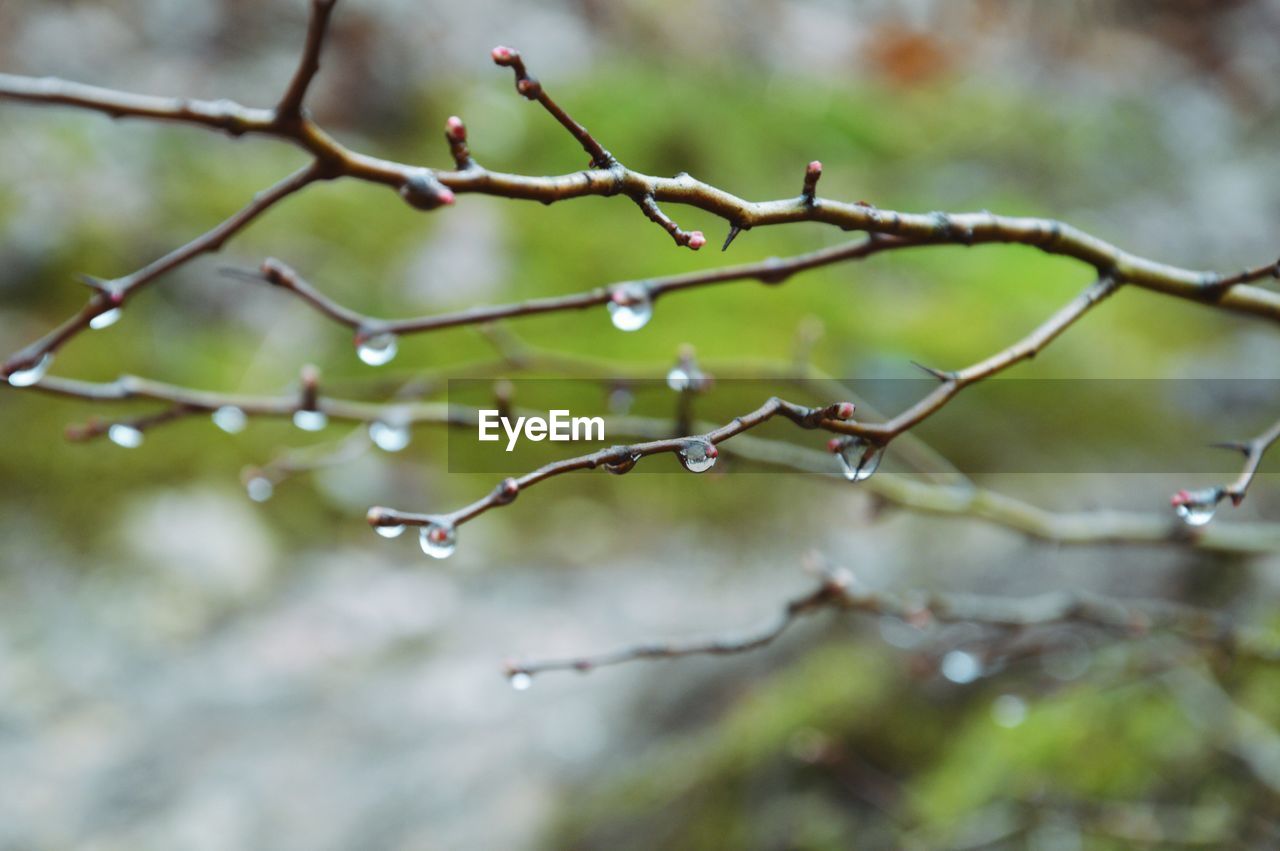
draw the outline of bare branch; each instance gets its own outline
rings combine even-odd
[[[276,122],[284,126],[297,121],[302,117],[303,104],[309,87],[320,67],[319,57],[325,39],[336,0],[312,0],[310,17],[303,51],[297,68],[275,111]]]
[[[1150,599],[1125,600],[1082,592],[1059,592],[1024,598],[990,597],[941,593],[893,594],[866,589],[846,570],[824,570],[824,579],[814,590],[788,601],[774,621],[762,629],[738,636],[669,643],[646,643],[604,653],[570,658],[506,663],[508,677],[529,676],[548,671],[585,671],[642,660],[672,659],[700,655],[724,655],[748,652],[771,644],[800,619],[824,610],[864,613],[891,617],[917,624],[932,622],[967,623],[1010,629],[1069,624],[1085,625],[1139,638],[1153,631],[1169,632],[1194,643],[1219,647],[1232,654],[1270,663],[1280,663],[1280,645],[1261,630],[1236,626],[1227,615],[1170,601]]]

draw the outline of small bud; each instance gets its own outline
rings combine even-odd
[[[829,439],[826,445],[827,451],[833,454],[838,454],[843,449],[845,442],[843,438],[839,437],[834,437]]]
[[[455,197],[453,192],[427,170],[413,175],[400,187],[399,194],[409,205],[417,209],[430,211],[445,205],[454,204]]]
[[[438,191],[437,196],[438,200],[441,205],[451,205],[455,203],[456,197],[452,190],[446,187]]]
[[[305,388],[314,389],[318,385],[320,378],[320,372],[319,368],[312,364],[307,364],[302,367],[300,375],[301,382]]]
[[[719,452],[717,447],[713,444],[706,448],[704,455],[708,458],[714,459],[718,457]]]
[[[446,133],[450,141],[457,143],[465,142],[467,138],[467,133],[466,128],[462,120],[457,116],[450,116],[446,122]]]
[[[823,166],[820,161],[814,160],[809,163],[806,170],[806,174],[811,177],[816,178],[822,174]]]
[[[842,402],[837,405],[834,415],[836,419],[844,420],[848,420],[853,417],[856,409],[855,403],[847,402]]]
[[[111,289],[107,291],[108,299],[112,305],[118,306],[124,303],[125,297],[125,292],[120,289]]]
[[[511,64],[518,55],[518,52],[511,48],[504,46],[498,46],[492,49],[491,56],[494,62],[501,66],[506,66]]]
[[[689,248],[696,251],[705,245],[707,241],[704,235],[701,231],[694,231],[689,234],[689,236],[687,244]]]

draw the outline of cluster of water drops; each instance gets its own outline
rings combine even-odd
[[[695,473],[701,473],[711,469],[715,464],[719,453],[714,444],[702,437],[684,442],[678,451],[678,456],[682,465],[689,471]]]
[[[643,284],[635,282],[628,282],[612,288],[607,306],[613,325],[618,329],[624,331],[635,331],[645,326],[653,316],[653,303],[648,287]]]
[[[1218,505],[1226,495],[1225,491],[1217,486],[1198,490],[1180,490],[1172,496],[1171,503],[1177,516],[1188,526],[1199,527],[1208,524],[1212,519]]]
[[[362,333],[356,334],[356,348],[359,359],[366,364],[372,366],[382,366],[394,359],[398,351],[398,337],[392,332],[379,332],[367,336]]]
[[[845,479],[854,482],[867,481],[877,470],[884,455],[884,447],[860,437],[839,437],[828,441],[828,449],[838,457]]]

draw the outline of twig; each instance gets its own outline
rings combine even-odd
[[[847,571],[826,569],[821,583],[814,590],[788,601],[774,621],[762,629],[739,636],[666,643],[646,643],[608,652],[571,658],[509,662],[506,667],[507,676],[529,676],[548,671],[590,671],[597,668],[644,660],[669,659],[700,655],[728,655],[748,652],[771,644],[799,620],[822,610],[848,611],[887,616],[914,623],[971,623],[1007,629],[1078,623],[1141,638],[1154,630],[1173,633],[1191,642],[1220,647],[1232,654],[1270,663],[1280,663],[1280,644],[1262,631],[1238,626],[1223,614],[1170,601],[1150,599],[1125,600],[1084,592],[1057,592],[1024,598],[1014,598],[938,593],[901,595],[872,591],[862,586]]]

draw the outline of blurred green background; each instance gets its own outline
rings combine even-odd
[[[138,450],[62,440],[65,424],[131,411],[4,390],[0,405],[0,848],[425,848],[1274,847],[1280,840],[1277,673],[1155,638],[1121,642],[1071,628],[1019,636],[958,628],[924,631],[865,618],[817,619],[762,653],[542,678],[518,695],[500,677],[503,657],[562,656],[660,637],[732,631],[764,620],[806,583],[800,557],[815,548],[874,586],[1025,594],[1065,587],[1180,599],[1274,624],[1280,564],[1156,548],[1053,547],[975,522],[886,511],[855,489],[800,475],[706,475],[562,477],[462,529],[455,558],[427,565],[411,540],[373,537],[362,516],[370,504],[443,511],[488,492],[494,477],[447,473],[445,434],[422,426],[403,454],[370,453],[279,482],[269,502],[249,502],[238,477],[292,447],[342,439],[340,424],[317,436],[268,420],[230,437],[198,418],[154,430]],[[444,4],[342,0],[314,94],[317,118],[353,148],[445,167],[444,118],[463,116],[475,156],[489,168],[547,175],[583,167],[576,145],[487,59],[494,43],[517,46],[554,96],[628,166],[654,174],[689,173],[751,200],[795,195],[808,160],[824,161],[823,193],[907,211],[982,209],[1061,218],[1135,252],[1177,264],[1231,270],[1277,252],[1280,12],[1269,2],[852,2]],[[701,253],[680,250],[621,198],[545,206],[473,196],[426,216],[382,189],[341,180],[292,198],[228,246],[150,286],[112,328],[83,334],[56,357],[53,374],[107,381],[124,372],[222,392],[281,393],[313,362],[334,395],[382,398],[401,381],[492,357],[492,346],[470,328],[403,339],[394,363],[374,370],[356,359],[348,334],[284,295],[218,274],[278,256],[344,304],[393,317],[526,298],[819,248],[849,237],[826,227],[793,226],[747,231],[722,255],[723,223],[684,207],[666,211],[711,241]],[[1029,249],[991,246],[902,253],[804,274],[777,288],[747,282],[665,297],[641,332],[617,332],[603,309],[524,319],[505,327],[530,345],[661,378],[684,342],[722,376],[761,361],[789,362],[804,335],[821,370],[853,379],[914,377],[909,361],[956,369],[1015,341],[1089,282],[1088,270]],[[75,275],[121,276],[211,226],[302,160],[282,144],[0,103],[0,349],[13,352],[84,302]],[[7,2],[0,9],[0,69],[152,92],[269,103],[287,80],[304,25],[304,2]],[[1124,291],[1016,373],[1019,378],[1277,378],[1280,338],[1270,326],[1140,291]],[[1220,480],[1221,476],[981,476],[981,482],[1052,508],[1165,511],[1169,491]],[[966,418],[958,407],[937,417],[958,465],[994,440],[1023,441],[1046,453],[1079,439],[1070,419],[1022,428]],[[1256,432],[1277,415],[1268,398],[1184,450]],[[1275,478],[1265,476],[1225,523],[1280,517]],[[957,684],[938,668],[955,651],[985,660],[982,677]],[[1118,442],[1153,420],[1146,411],[1108,411],[1104,422]]]

